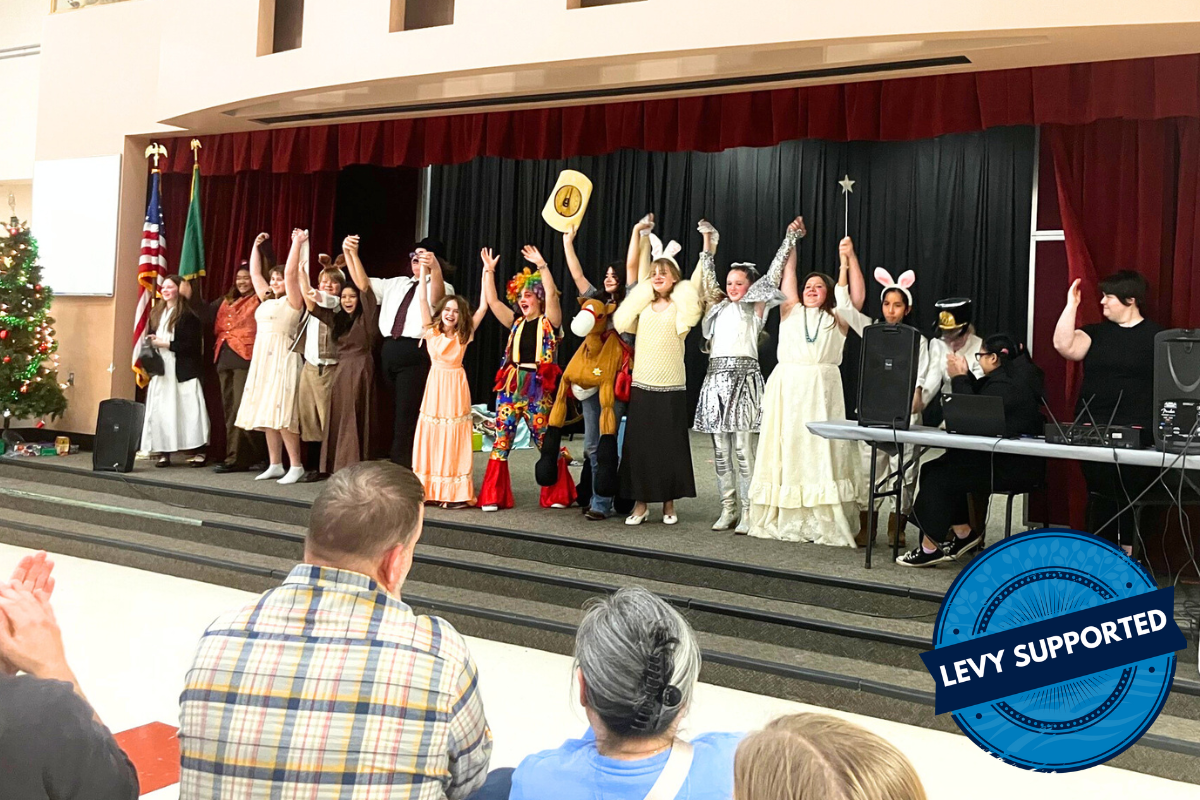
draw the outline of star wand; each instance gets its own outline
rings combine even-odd
[[[847,173],[842,180],[838,182],[841,187],[845,200],[845,231],[844,236],[848,237],[848,216],[849,194],[854,190],[852,188],[856,181],[849,179]]]

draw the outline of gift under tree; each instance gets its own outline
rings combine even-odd
[[[45,417],[56,418],[66,410],[67,402],[57,376],[57,343],[54,337],[53,320],[48,314],[52,296],[51,290],[42,284],[41,268],[37,260],[37,244],[28,227],[14,216],[7,226],[0,226],[0,413],[5,431],[15,419],[37,420],[40,424]]]

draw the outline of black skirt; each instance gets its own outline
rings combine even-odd
[[[622,496],[645,502],[664,502],[686,497],[696,497],[689,436],[689,419],[686,390],[662,391],[645,390],[635,386],[632,390],[627,412],[623,450],[620,465],[620,487]]]

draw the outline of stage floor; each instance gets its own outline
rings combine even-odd
[[[645,548],[712,559],[811,572],[838,577],[867,580],[943,593],[962,567],[946,563],[933,568],[915,569],[896,566],[886,543],[886,513],[880,515],[880,529],[870,571],[864,569],[864,550],[768,540],[711,531],[711,525],[719,514],[719,502],[709,437],[692,433],[692,454],[697,497],[676,501],[679,524],[669,527],[661,524],[661,506],[652,507],[650,520],[637,528],[624,525],[622,516],[595,522],[584,519],[579,508],[545,510],[538,505],[539,489],[532,475],[538,452],[532,449],[514,451],[509,458],[516,508],[488,514],[477,509],[447,510],[430,505],[425,513],[431,519],[569,537],[588,541]],[[157,469],[150,460],[138,459],[133,474],[147,480],[312,503],[323,483],[282,486],[273,481],[255,481],[251,473],[217,474],[209,467],[200,469],[178,466]],[[91,471],[91,455],[85,453],[66,457],[34,459],[40,464]],[[989,518],[990,538],[994,541],[1003,536],[1004,506],[1002,497],[994,499]],[[475,453],[475,477],[477,488],[486,468],[488,453]],[[575,459],[583,458],[582,436],[563,442]],[[1014,530],[1020,530],[1022,499],[1018,497],[1014,510]],[[910,526],[909,535],[915,537],[915,529]]]

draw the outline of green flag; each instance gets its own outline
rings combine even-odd
[[[200,194],[200,170],[197,162],[193,169],[190,201],[185,230],[178,274],[187,281],[205,275],[205,262]]]

